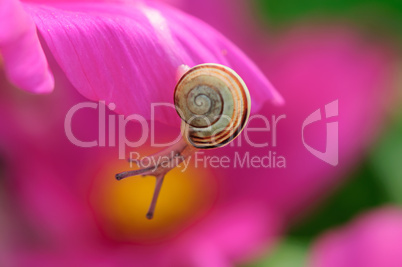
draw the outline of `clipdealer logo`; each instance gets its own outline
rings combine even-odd
[[[80,103],[72,107],[66,115],[64,125],[67,138],[75,145],[83,148],[98,147],[117,147],[119,159],[126,159],[126,148],[137,148],[144,144],[150,138],[151,146],[156,147],[168,146],[177,142],[182,136],[178,136],[173,141],[163,144],[155,143],[155,128],[153,123],[156,117],[155,110],[156,106],[171,106],[166,103],[161,103],[153,104],[151,110],[151,120],[147,121],[145,118],[138,114],[134,114],[127,116],[114,114],[106,115],[106,110],[114,111],[116,107],[115,103],[106,104],[103,100],[98,103],[88,102]],[[250,117],[249,122],[254,121],[259,121],[259,127],[253,127],[249,125],[239,137],[228,146],[235,147],[243,147],[243,142],[252,147],[266,149],[270,147],[274,150],[267,149],[264,155],[254,155],[249,152],[244,153],[236,152],[233,158],[226,156],[210,156],[198,151],[194,156],[195,162],[200,165],[205,166],[228,168],[229,166],[243,168],[286,168],[286,159],[284,155],[278,154],[276,150],[277,144],[277,128],[280,121],[287,119],[285,114],[278,116],[273,115],[269,118],[260,114],[255,114]],[[326,105],[325,104],[323,115],[321,109],[317,109],[312,113],[303,121],[301,129],[302,133],[302,142],[305,148],[314,156],[332,166],[337,166],[339,162],[338,143],[338,122],[330,118],[338,117],[338,99]],[[73,118],[80,109],[90,109],[97,110],[99,123],[98,134],[93,141],[84,141],[80,140],[74,135],[71,124]],[[326,134],[325,151],[320,151],[314,148],[305,141],[305,130],[311,125],[326,119],[331,119],[331,122],[326,122]],[[161,162],[153,162],[156,160],[150,158],[141,156],[138,152],[131,152],[130,158],[135,162],[140,162],[144,166],[155,166],[173,164],[172,157],[157,159]],[[135,141],[128,140],[126,136],[126,125],[131,121],[139,122],[141,126],[141,135],[139,139]],[[268,140],[253,139],[253,132],[264,132],[270,141],[268,145]],[[191,156],[187,160],[183,158],[176,158],[176,165],[182,163],[186,169]],[[114,131],[115,127],[117,123],[117,132]]]
[[[313,148],[305,142],[304,131],[307,126],[319,121],[323,119],[321,115],[321,109],[317,109],[317,110],[310,114],[304,121],[302,127],[302,141],[307,150],[319,159],[333,166],[337,166],[339,162],[339,130],[338,121],[328,122],[326,124],[326,140],[325,151],[323,152]],[[338,116],[338,100],[336,100],[326,105],[325,106],[325,118],[327,119]]]

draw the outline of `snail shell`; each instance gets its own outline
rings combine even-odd
[[[176,86],[174,96],[174,102],[178,113],[182,120],[182,129],[183,135],[190,144],[197,148],[203,149],[220,147],[225,145],[237,137],[244,127],[249,117],[251,104],[248,90],[244,82],[239,75],[231,69],[225,66],[217,64],[208,63],[195,66],[187,71],[181,78]]]

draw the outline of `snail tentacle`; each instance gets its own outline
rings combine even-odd
[[[146,216],[147,219],[151,219],[153,218],[156,205],[159,194],[164,180],[165,175],[158,175],[160,176],[156,176],[156,183],[154,192],[150,206]]]
[[[141,175],[144,176],[156,176],[156,183],[151,203],[146,217],[152,220],[156,204],[163,182],[165,176],[170,170],[175,168],[189,156],[194,152],[194,148],[190,147],[188,143],[181,139],[178,143],[161,151],[148,157],[151,157],[152,162],[158,162],[159,164],[144,168],[141,164],[141,161],[129,159],[129,160],[134,162],[141,168],[137,170],[127,171],[116,174],[116,179],[121,180],[128,177]],[[161,158],[168,159],[169,162],[173,162],[175,164],[166,164],[166,161],[158,160]]]

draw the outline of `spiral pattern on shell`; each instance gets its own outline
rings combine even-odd
[[[182,131],[184,136],[190,144],[197,148],[201,148],[205,149],[219,147],[227,144],[239,135],[248,120],[251,104],[248,90],[244,82],[238,74],[226,66],[210,63],[195,66],[186,72],[181,78],[176,86],[174,96],[174,100],[177,111],[182,120]]]

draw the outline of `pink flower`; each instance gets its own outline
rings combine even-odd
[[[360,161],[370,144],[379,134],[384,123],[384,118],[387,113],[393,92],[392,81],[396,64],[392,58],[392,51],[385,45],[379,45],[365,41],[351,30],[339,26],[335,27],[300,28],[292,31],[278,41],[266,54],[261,65],[264,70],[271,75],[271,80],[278,87],[286,100],[283,113],[288,114],[287,120],[278,133],[286,143],[286,151],[289,164],[294,164],[284,173],[278,173],[278,185],[281,189],[271,193],[276,200],[280,200],[281,210],[296,214],[308,205],[313,205],[318,197],[324,198],[328,194],[327,190],[339,183],[347,170]],[[302,142],[302,133],[301,126],[306,118],[319,108],[323,119],[304,128],[304,137],[307,144],[320,151],[325,151],[331,140],[327,140],[327,123],[338,121],[338,153],[339,163],[335,168],[308,152]],[[326,118],[325,105],[338,100],[339,115],[333,118]]]
[[[315,30],[291,32],[275,44],[268,45],[255,36],[250,41],[248,50],[253,50],[256,41],[265,50],[255,49],[256,59],[286,95],[290,105],[275,109],[264,104],[266,99],[280,100],[265,77],[238,49],[204,23],[167,6],[156,4],[83,4],[50,5],[23,4],[35,22],[43,39],[42,44],[56,81],[56,91],[42,100],[3,88],[1,100],[2,125],[7,124],[9,129],[1,132],[0,139],[7,154],[11,172],[8,176],[18,204],[29,227],[38,236],[28,236],[18,230],[7,258],[11,265],[24,266],[85,265],[126,266],[134,263],[143,266],[227,266],[251,257],[268,246],[288,223],[287,217],[305,210],[317,196],[337,180],[338,174],[355,161],[371,139],[383,112],[379,97],[387,86],[387,73],[391,63],[382,47],[364,43],[352,31],[332,29],[328,33]],[[254,113],[284,115],[288,117],[278,124],[278,146],[273,150],[287,159],[286,169],[242,168],[207,168],[191,169],[183,174],[178,171],[166,179],[159,203],[158,216],[150,223],[144,216],[153,186],[151,179],[134,178],[117,183],[112,178],[115,173],[125,168],[128,163],[116,161],[117,148],[78,148],[66,140],[63,124],[65,115],[71,106],[86,99],[70,90],[73,86],[86,98],[116,103],[119,113],[138,113],[148,117],[150,102],[171,102],[176,68],[183,63],[191,66],[202,62],[218,62],[234,68],[248,84],[253,100]],[[340,165],[335,168],[310,155],[301,142],[301,126],[304,119],[315,110],[335,99],[339,100]],[[73,123],[73,133],[85,140],[94,140],[98,131],[98,113],[92,110],[85,110]],[[227,155],[233,158],[236,150],[260,156],[266,155],[267,148],[256,148],[244,143],[241,147],[228,147],[213,151],[207,155]],[[306,134],[307,143],[320,146],[325,136],[325,127]],[[255,142],[271,142],[266,132],[249,133]],[[159,124],[160,138],[169,138],[174,129]],[[139,135],[136,123],[127,129],[127,134],[134,139]],[[43,69],[34,73],[34,77],[42,77]],[[42,53],[33,51],[28,44],[25,48],[30,53]],[[375,120],[364,119],[368,112]],[[261,122],[250,122],[251,128]],[[29,84],[25,89],[35,91]],[[19,64],[11,58],[10,64]],[[362,135],[357,129],[365,129]]]
[[[1,8],[0,18],[2,22],[0,26],[0,48],[4,63],[5,70],[11,82],[20,87],[30,91],[39,93],[50,92],[54,85],[53,77],[48,69],[47,63],[36,33],[36,28],[31,18],[24,10],[22,6],[18,1],[10,0],[5,0],[0,3],[0,10]]]
[[[144,218],[153,189],[153,180],[149,178],[135,178],[119,182],[114,180],[114,174],[129,166],[126,162],[117,161],[117,148],[78,148],[66,139],[63,126],[64,116],[71,106],[85,100],[73,91],[65,90],[69,82],[55,75],[58,89],[46,99],[34,101],[34,97],[18,92],[14,97],[11,89],[3,86],[1,101],[1,123],[8,126],[10,132],[2,131],[0,141],[7,157],[9,172],[7,176],[12,207],[18,207],[26,226],[13,225],[11,238],[1,240],[8,245],[3,260],[10,266],[99,265],[112,266],[138,264],[142,266],[175,266],[179,265],[224,266],[248,257],[258,249],[272,240],[278,231],[280,219],[256,199],[240,199],[235,195],[225,193],[224,184],[240,177],[218,176],[214,169],[192,168],[183,174],[179,170],[167,176],[154,219],[150,221]],[[98,135],[98,112],[88,109],[81,111],[80,116],[76,116],[73,123],[73,133],[85,140],[91,140]],[[128,128],[128,135],[135,137],[137,124]],[[33,231],[34,235],[27,235],[25,231]],[[167,135],[170,130],[163,126]],[[60,72],[55,68],[54,73]]]
[[[294,215],[302,213],[314,203],[316,199],[325,197],[329,189],[341,181],[342,175],[352,166],[360,160],[367,147],[379,133],[393,93],[392,81],[396,65],[393,59],[394,52],[384,44],[372,43],[365,40],[355,32],[350,25],[326,26],[298,26],[283,33],[275,40],[267,34],[268,30],[261,27],[252,11],[252,4],[242,0],[224,0],[217,2],[210,0],[175,1],[159,0],[163,2],[169,2],[211,24],[239,45],[258,65],[280,91],[286,102],[284,106],[276,108],[266,106],[258,113],[265,115],[277,115],[286,114],[287,118],[279,122],[276,154],[285,156],[289,167],[285,170],[274,169],[262,175],[254,175],[259,178],[258,184],[265,184],[249,194],[259,194],[280,212],[293,219]],[[317,109],[321,108],[321,114],[325,119],[324,109],[325,105],[338,99],[339,116],[333,119],[323,120],[305,129],[305,142],[320,151],[326,151],[326,122],[338,121],[339,129],[339,165],[333,167],[318,159],[308,152],[302,142],[302,125],[304,120]],[[236,170],[236,175],[249,176],[249,170]],[[267,151],[242,147],[252,153],[264,153]],[[272,141],[261,133],[258,138],[264,142]],[[248,186],[240,181],[235,190]],[[230,153],[220,149],[217,153]],[[251,170],[256,173],[260,170]]]
[[[202,20],[211,25],[222,33],[240,47],[244,52],[258,63],[261,59],[260,58],[262,51],[268,51],[273,39],[268,28],[264,28],[256,13],[256,1],[234,0],[222,0],[218,1],[208,0],[195,0],[191,1],[183,0],[157,0],[157,1],[171,4],[180,9]]]
[[[176,173],[177,183],[169,182],[161,196],[162,210],[152,223],[147,222],[141,209],[144,197],[128,200],[123,198],[146,193],[149,189],[149,179],[131,188],[126,184],[142,182],[140,178],[117,184],[111,178],[128,163],[116,161],[117,148],[82,148],[74,146],[66,138],[63,125],[65,115],[73,105],[86,100],[68,89],[74,87],[84,96],[90,99],[116,103],[118,113],[130,114],[134,112],[149,118],[149,104],[155,102],[171,102],[177,68],[182,64],[193,65],[206,62],[214,62],[224,64],[236,70],[247,83],[252,93],[253,106],[256,111],[268,99],[278,102],[282,101],[265,77],[245,55],[221,35],[205,24],[167,6],[155,4],[96,4],[73,3],[54,6],[26,4],[22,7],[18,1],[1,2],[10,14],[3,19],[13,18],[23,29],[15,40],[6,34],[0,41],[8,78],[16,85],[31,92],[47,92],[52,89],[51,76],[47,68],[48,63],[56,79],[56,92],[40,101],[17,92],[10,95],[5,87],[1,113],[9,130],[4,130],[1,135],[8,160],[10,182],[28,224],[40,238],[33,238],[17,232],[6,259],[10,265],[24,266],[28,265],[53,266],[57,264],[75,265],[86,264],[125,265],[135,262],[151,266],[191,265],[222,266],[249,256],[258,247],[266,244],[277,231],[279,219],[256,200],[236,199],[236,195],[219,197],[222,177],[218,177],[211,170],[197,171],[198,175],[188,172],[183,175]],[[85,110],[73,122],[74,133],[84,139],[96,136],[98,129],[98,113]],[[20,63],[18,51],[32,56],[40,67],[31,69],[32,61]],[[31,15],[39,30],[42,42],[38,40],[33,23],[23,10]],[[165,113],[160,113],[164,122],[177,121]],[[21,45],[16,52],[11,39]],[[172,129],[161,130],[167,137]],[[131,128],[130,137],[139,132]],[[34,155],[24,160],[25,154]],[[30,71],[30,77],[21,75]],[[42,45],[47,57],[43,57]],[[199,30],[193,33],[193,26]],[[39,80],[31,84],[29,80]]]
[[[35,23],[48,48],[73,86],[84,96],[94,101],[103,100],[117,105],[116,112],[123,114],[141,114],[149,119],[150,113],[149,103],[170,101],[176,81],[176,73],[179,66],[183,64],[191,66],[206,62],[223,64],[234,69],[248,84],[253,95],[253,109],[257,110],[268,99],[278,102],[282,101],[269,82],[253,63],[236,47],[224,37],[206,24],[166,5],[150,2],[145,4],[142,0],[130,3],[69,3],[48,5],[24,4],[25,9],[32,19],[26,14],[18,1],[9,0],[2,3],[7,11],[3,19],[23,28],[16,38],[11,34],[8,27],[1,30],[3,36],[0,40],[8,73],[14,83],[27,90],[48,92],[53,89],[49,73],[43,74],[46,62],[35,32]],[[37,83],[24,85],[24,76],[27,71],[35,78],[48,86],[41,89],[35,87]],[[21,51],[35,58],[20,65]],[[161,120],[172,122],[173,112],[169,112]],[[33,69],[29,64],[35,59],[39,67]],[[22,47],[17,49],[11,41],[17,42]]]
[[[397,267],[402,265],[401,245],[402,239],[402,211],[396,207],[390,207],[372,211],[363,215],[356,219],[348,225],[339,229],[333,230],[325,234],[314,244],[311,259],[310,266],[315,267],[319,267],[323,266],[328,267],[336,266],[371,267],[379,266],[390,267]]]

